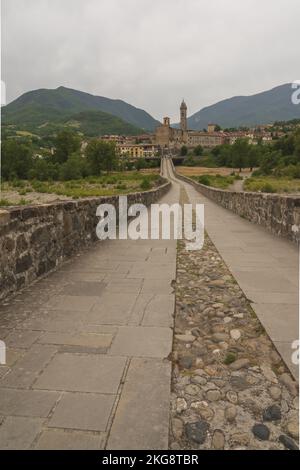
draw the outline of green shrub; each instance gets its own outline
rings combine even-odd
[[[79,160],[75,161],[70,158],[67,161],[60,166],[59,175],[59,179],[62,180],[69,180],[80,179],[82,176],[81,166],[81,162]]]
[[[24,188],[26,184],[25,181],[20,180],[16,179],[14,179],[11,183],[12,187],[17,188]]]
[[[275,193],[276,191],[276,189],[269,183],[264,183],[266,184],[262,185],[261,190],[262,192],[267,193]]]
[[[211,183],[210,179],[208,175],[201,175],[200,177],[199,175],[198,182],[204,185],[209,186],[211,185]]]
[[[0,207],[13,205],[14,204],[6,199],[0,199]]]
[[[112,176],[111,177],[107,177],[105,180],[106,184],[116,184],[118,181],[116,177]]]
[[[140,188],[143,190],[149,190],[151,188],[151,184],[148,178],[146,176],[144,179],[143,177],[142,183],[141,181]]]
[[[197,166],[198,163],[199,165],[199,159],[196,158],[190,155],[186,157],[185,158],[183,162],[183,166],[187,166],[192,167]]]
[[[40,181],[37,181],[35,180],[31,182],[31,185],[34,190],[35,191],[41,193],[48,193],[49,191],[48,185],[47,184]]]
[[[127,189],[127,185],[123,183],[121,185],[120,183],[116,185],[116,189],[121,190],[125,190]]]
[[[20,205],[26,205],[30,203],[32,201],[28,201],[23,198],[21,198],[18,202],[17,204]]]
[[[236,355],[234,353],[230,352],[228,352],[224,360],[224,364],[229,365],[234,362],[235,362],[236,358]]]
[[[258,169],[258,170],[253,171],[251,175],[253,177],[258,177],[263,175],[262,171]]]
[[[294,172],[293,177],[299,179],[300,177],[300,166],[299,164],[295,166],[295,168]]]
[[[86,181],[91,184],[96,184],[101,181],[101,178],[98,178],[98,179],[94,177],[90,177],[86,178]]]
[[[18,192],[20,196],[23,196],[27,194],[27,190],[25,189],[21,189],[23,190],[19,190]]]

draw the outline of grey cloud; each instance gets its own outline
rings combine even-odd
[[[2,79],[6,82],[9,101],[29,90],[37,88],[53,88],[63,85],[100,95],[122,99],[146,110],[159,119],[164,115],[170,115],[174,120],[178,120],[178,105],[183,96],[187,102],[190,114],[209,104],[234,95],[254,93],[296,79],[300,79],[298,41],[300,5],[299,0],[226,0],[215,0],[209,3],[205,0],[2,0]]]

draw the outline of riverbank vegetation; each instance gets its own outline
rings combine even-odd
[[[245,174],[246,168],[252,177],[246,179],[243,186],[245,190],[249,191],[291,193],[300,193],[300,129],[268,144],[264,144],[260,142],[256,145],[251,144],[245,139],[239,139],[232,145],[226,144],[218,146],[211,150],[203,151],[200,157],[191,152],[186,157],[182,165],[189,167],[204,167],[214,169],[226,167]],[[225,181],[210,179],[210,185],[216,184],[227,185]]]

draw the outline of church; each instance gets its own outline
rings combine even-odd
[[[188,130],[187,125],[187,106],[184,100],[183,100],[180,106],[180,128],[174,128],[170,126],[170,117],[164,117],[162,125],[156,128],[155,135],[155,142],[161,149],[165,148],[179,150],[184,145],[190,148],[200,145],[205,148],[212,148],[225,142],[225,135],[221,132],[215,132],[215,126],[209,123],[207,131],[200,131]]]

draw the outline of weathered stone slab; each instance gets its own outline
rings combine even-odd
[[[65,393],[56,408],[53,415],[50,420],[49,425],[50,427],[61,428],[67,428],[80,430],[101,431],[105,431],[107,426],[108,421],[115,399],[115,395],[110,395],[87,393]]]
[[[142,357],[165,358],[170,354],[172,347],[172,331],[170,328],[148,327],[139,327],[130,326],[126,327],[120,327],[112,345],[108,353],[115,356],[129,356]]]
[[[57,392],[25,390],[7,389],[0,389],[0,414],[7,416],[16,416],[47,417],[61,394]]]
[[[88,296],[94,297],[101,296],[104,289],[106,285],[104,282],[81,280],[82,281],[76,281],[69,284],[64,288],[64,295],[81,296],[85,297]]]
[[[97,302],[99,300],[98,297],[88,296],[61,295],[60,295],[54,297],[46,304],[44,306],[45,309],[49,309],[73,311],[78,312],[78,311],[83,312],[88,312]]]
[[[129,318],[128,319],[127,325],[134,326],[140,325],[142,322],[147,306],[151,301],[152,300],[154,295],[151,293],[140,293],[137,297],[136,301],[134,305]]]
[[[102,355],[84,355],[68,353],[58,353],[40,376],[34,385],[34,389],[57,390],[105,393],[116,393],[118,389],[125,365],[125,358],[117,357],[110,357]]]
[[[150,301],[145,310],[142,322],[142,326],[154,326],[171,327],[173,324],[173,317],[175,306],[175,299],[174,295],[164,295],[160,294],[155,296],[151,302]]]
[[[34,447],[37,450],[99,450],[104,448],[105,440],[105,433],[100,433],[94,434],[89,432],[75,431],[54,429],[44,430]]]
[[[126,325],[131,313],[133,307],[137,298],[137,294],[129,293],[108,293],[103,294],[102,298],[96,303],[87,317],[89,322],[97,324],[118,325]]]
[[[107,449],[121,449],[126,450],[151,449],[168,449],[169,418],[170,394],[171,364],[158,359],[148,359],[134,358],[131,362],[127,375],[119,404],[116,412],[107,446]]]
[[[48,332],[41,337],[39,341],[40,343],[61,345],[78,346],[86,347],[91,348],[106,348],[110,347],[112,340],[113,336],[109,334],[94,334],[90,333],[80,334],[71,334],[55,332]]]
[[[7,417],[4,421],[0,427],[0,449],[5,450],[25,450],[29,449],[32,444],[34,440],[41,430],[44,420],[39,418],[17,417]]]
[[[154,279],[171,280],[175,278],[175,267],[172,265],[160,266],[162,265],[156,265],[152,263],[147,263],[143,266],[138,266],[134,265],[127,275],[127,278],[136,279]]]
[[[163,294],[172,294],[173,290],[172,286],[171,285],[171,280],[167,279],[168,280],[156,279],[144,279],[141,291],[142,293]]]
[[[175,305],[175,299],[173,294],[168,295],[151,293],[150,292],[144,293],[143,291],[139,295],[133,309],[128,322],[128,325],[156,326],[169,327],[173,327],[173,316]],[[166,289],[167,293],[168,289]]]
[[[9,368],[9,367],[2,365],[0,367],[0,380],[3,376],[4,378],[5,373],[6,375],[10,369]]]
[[[254,304],[253,307],[259,319],[267,330],[273,341],[277,341],[290,342],[290,345],[294,340],[298,339],[298,328],[299,320],[296,313],[299,311],[299,305],[283,304],[277,303],[276,305],[272,304]],[[275,317],[277,321],[274,321]]]
[[[295,289],[294,285],[282,276],[272,268],[254,268],[247,267],[243,268],[233,268],[232,271],[234,275],[239,282],[241,286],[245,291],[249,290],[253,291],[256,290],[262,292],[271,292],[275,291],[285,293],[293,293]]]
[[[109,293],[136,293],[136,294],[140,292],[142,284],[142,280],[138,279],[127,279],[127,278],[115,280],[112,275],[112,277],[106,287],[105,291]]]
[[[34,345],[16,364],[12,370],[6,375],[0,383],[0,387],[23,388],[29,388],[32,384],[40,372],[51,359],[57,350],[57,348],[53,346],[43,345]]]
[[[24,349],[14,349],[7,347],[6,352],[6,365],[10,367],[12,367],[17,361],[19,359],[25,354],[26,354],[26,350],[25,352]]]
[[[27,331],[21,330],[16,330],[12,332],[6,337],[6,338],[5,342],[8,347],[10,346],[16,348],[21,348],[27,349],[31,347],[34,342],[39,338],[40,334],[40,332],[25,330]]]

